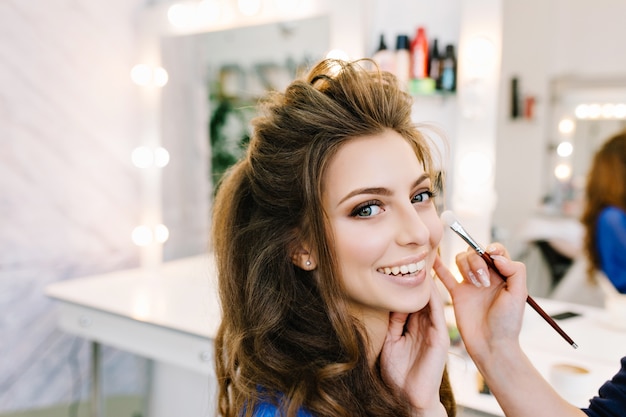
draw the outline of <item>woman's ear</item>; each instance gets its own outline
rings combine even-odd
[[[291,259],[294,264],[295,265],[304,270],[309,271],[316,269],[316,264],[315,257],[311,255],[311,251],[307,247],[299,245],[292,253]]]

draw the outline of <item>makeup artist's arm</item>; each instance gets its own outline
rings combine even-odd
[[[561,398],[535,368],[522,350],[518,340],[520,334],[527,295],[525,266],[521,263],[511,261],[503,247],[496,244],[488,247],[488,253],[494,256],[494,262],[501,273],[508,278],[506,283],[495,273],[489,270],[484,260],[473,251],[468,251],[457,255],[456,262],[465,280],[460,284],[438,258],[434,266],[437,274],[450,293],[452,298],[458,327],[468,353],[479,369],[491,391],[508,417],[573,417],[586,416],[583,412]],[[476,276],[482,275],[481,271],[489,271],[490,285],[478,287],[470,282],[470,272]]]

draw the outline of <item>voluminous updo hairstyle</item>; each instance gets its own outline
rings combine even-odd
[[[219,414],[228,417],[248,416],[260,400],[273,402],[283,409],[285,416],[294,417],[298,409],[305,409],[317,417],[364,416],[410,416],[409,404],[403,393],[383,381],[378,366],[374,370],[368,365],[365,332],[348,311],[334,253],[333,238],[321,203],[326,170],[333,156],[342,145],[353,138],[378,134],[389,128],[396,131],[411,144],[424,169],[435,177],[430,145],[411,120],[412,98],[399,87],[394,75],[371,69],[370,61],[349,62],[325,59],[303,77],[290,84],[284,93],[272,92],[259,105],[259,116],[253,120],[253,133],[244,157],[228,171],[219,186],[214,203],[212,238],[219,277],[219,291],[223,316],[215,343]],[[317,269],[305,272],[292,262],[293,251],[304,241],[316,255]],[[454,403],[445,374],[440,395],[450,414],[454,415]]]

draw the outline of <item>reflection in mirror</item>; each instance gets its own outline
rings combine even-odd
[[[524,225],[522,240],[529,243],[518,259],[527,264],[529,294],[539,297],[548,297],[573,302],[602,306],[603,298],[600,289],[586,281],[586,260],[582,250],[584,229],[580,221],[584,204],[586,179],[595,153],[606,140],[626,128],[626,79],[587,79],[564,77],[553,80],[551,87],[551,102],[546,165],[544,173],[546,180],[542,210],[539,214],[530,218]]]
[[[581,213],[581,206],[585,181],[595,151],[612,135],[626,128],[626,79],[590,79],[563,77],[555,79],[552,83],[552,113],[548,151],[546,178],[550,178],[545,195],[545,207],[549,212],[561,216],[579,218]]]
[[[301,71],[313,62],[322,58],[329,49],[329,17],[321,17],[183,36],[164,37],[161,42],[162,65],[169,71],[169,82],[163,90],[161,122],[163,146],[171,152],[170,164],[163,174],[163,223],[171,225],[170,236],[164,247],[163,259],[167,260],[206,252],[209,233],[210,207],[214,185],[225,169],[241,156],[242,150],[249,137],[249,121],[254,114],[256,101],[267,90],[281,90]]]

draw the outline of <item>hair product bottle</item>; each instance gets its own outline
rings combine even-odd
[[[417,27],[416,35],[411,43],[411,47],[410,51],[411,55],[411,78],[416,79],[423,79],[428,77],[428,61],[429,57],[428,46],[428,41],[424,27]]]
[[[441,57],[439,53],[438,44],[438,39],[433,39],[431,50],[429,56],[429,71],[428,73],[430,78],[435,81],[436,85],[436,89],[441,89]]]
[[[400,84],[406,88],[408,87],[408,82],[410,78],[410,50],[409,39],[407,35],[398,35],[396,40],[395,63],[395,74]]]
[[[395,73],[395,56],[394,52],[388,49],[384,38],[384,34],[380,35],[379,45],[377,50],[374,54],[372,58],[377,64],[380,70]]]
[[[457,71],[457,63],[455,55],[454,46],[450,44],[446,46],[445,54],[442,61],[441,74],[441,90],[444,91],[452,92],[456,91]]]

